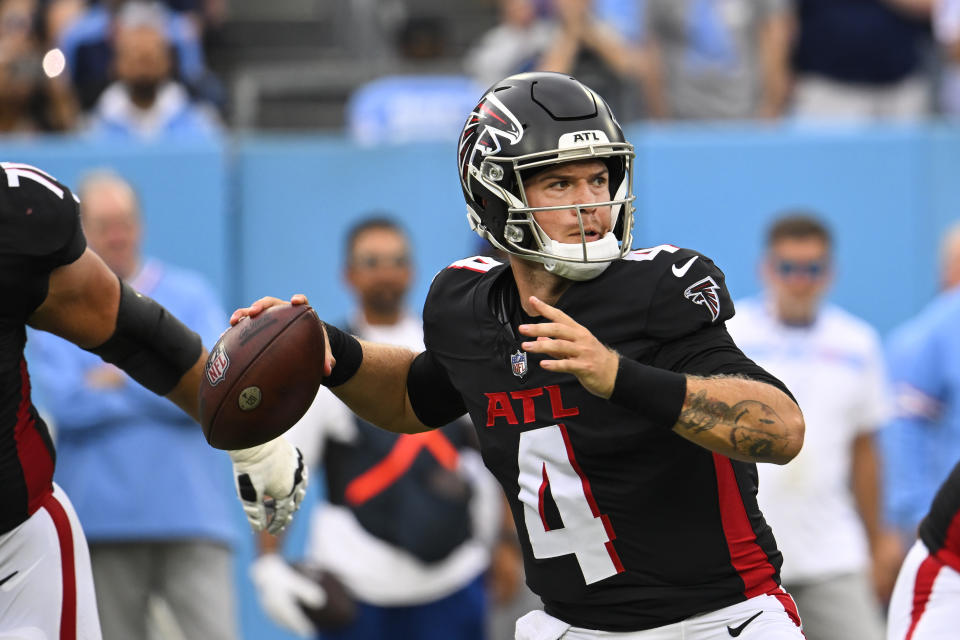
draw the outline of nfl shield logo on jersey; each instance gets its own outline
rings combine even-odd
[[[511,366],[513,374],[518,377],[523,377],[527,371],[527,354],[521,350],[518,349],[518,351],[510,356]]]

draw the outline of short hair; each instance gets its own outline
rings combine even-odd
[[[79,181],[76,193],[81,203],[81,215],[83,211],[82,203],[89,192],[99,188],[114,188],[126,191],[130,195],[133,207],[133,213],[138,219],[141,215],[141,206],[139,194],[130,181],[111,168],[95,168],[84,174]]]
[[[409,237],[405,229],[398,221],[386,214],[378,213],[370,214],[354,223],[349,229],[346,236],[345,247],[345,258],[348,263],[352,257],[356,243],[359,237],[366,232],[377,229],[381,229],[391,231],[402,237],[408,245],[409,243]]]
[[[771,247],[779,241],[787,239],[799,239],[816,238],[822,240],[830,249],[833,243],[831,231],[825,223],[815,214],[805,211],[795,211],[778,216],[768,228],[766,242],[767,248]]]

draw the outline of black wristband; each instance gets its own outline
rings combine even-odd
[[[361,365],[363,358],[363,350],[358,340],[353,336],[328,323],[324,323],[329,341],[332,354],[336,361],[331,375],[323,379],[322,384],[328,387],[334,387],[346,383],[357,371]]]
[[[679,418],[685,398],[687,385],[686,377],[682,374],[643,364],[621,356],[614,388],[610,398],[611,402],[641,414],[656,424],[671,430]]]

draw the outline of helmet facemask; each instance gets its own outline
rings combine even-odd
[[[499,249],[526,259],[544,264],[547,271],[568,279],[581,281],[598,277],[611,262],[624,256],[632,247],[633,202],[635,198],[632,192],[633,147],[627,142],[605,142],[534,153],[510,158],[490,155],[483,158],[479,171],[471,171],[471,177],[479,182],[495,197],[506,205],[505,224],[501,235],[481,225],[479,215],[468,207],[468,218],[473,229]],[[606,201],[539,207],[530,207],[524,188],[523,179],[550,166],[586,160],[601,160],[609,170],[611,198]],[[575,210],[580,230],[580,243],[563,243],[551,239],[536,221],[533,214],[540,212]],[[587,241],[583,220],[583,209],[610,206],[610,229],[599,240]]]

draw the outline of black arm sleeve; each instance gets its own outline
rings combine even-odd
[[[462,397],[451,381],[445,369],[440,365],[429,351],[425,351],[416,356],[409,369],[407,379],[407,391],[413,410],[417,417],[424,425],[436,428],[451,423],[466,412],[466,407]]]
[[[784,392],[796,403],[795,399],[787,387],[781,381],[751,360],[737,347],[724,325],[707,327],[679,339],[664,343],[655,355],[653,365],[662,368],[681,373],[702,376],[727,375],[736,375],[773,385]]]

